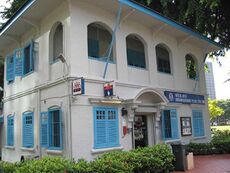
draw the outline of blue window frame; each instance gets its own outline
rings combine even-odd
[[[201,110],[194,110],[192,111],[193,131],[193,136],[196,137],[204,136],[205,134],[204,129],[204,125],[203,114]]]
[[[166,140],[172,140],[179,139],[178,120],[177,113],[175,109],[170,109],[172,110],[163,110],[162,113],[162,131],[163,139]]]
[[[7,146],[14,146],[14,116],[10,115],[8,116],[7,117]]]
[[[48,124],[48,112],[41,112],[40,115],[40,143],[42,147],[48,147],[48,140],[49,142],[48,137],[49,137],[48,132],[49,127]]]
[[[58,57],[61,54],[63,54],[63,27],[62,23],[59,23],[55,29],[54,35],[53,38],[53,57],[52,62],[57,62],[59,60]]]
[[[94,115],[94,148],[97,149],[104,148],[115,147],[119,146],[119,138],[118,119],[118,115],[117,108],[99,107],[94,107],[93,111]]]
[[[13,55],[11,56],[7,56],[6,61],[6,81],[7,79],[8,83],[12,83],[13,82],[15,77],[14,68],[14,64],[15,64],[14,60],[14,56]]]
[[[40,143],[42,147],[48,147],[48,149],[55,150],[61,150],[62,148],[62,122],[61,109],[59,108],[51,108],[53,109],[49,109],[48,112],[41,112],[40,117]]]
[[[22,133],[23,139],[23,147],[25,147],[30,148],[34,146],[34,117],[33,112],[27,112],[23,114],[22,119],[23,117],[22,123],[23,127],[22,125],[22,129],[23,135]]]
[[[62,147],[62,123],[61,110],[59,109],[53,109],[49,110],[49,115],[48,119],[49,123],[49,148],[52,149],[61,149]]]
[[[94,23],[90,23],[92,24],[89,24],[87,29],[88,47],[88,55],[91,59],[92,58],[99,60],[105,61],[108,59],[106,59],[108,52],[112,39],[112,35],[105,27],[100,24]],[[114,61],[113,58],[113,49],[109,58],[109,61]]]
[[[33,72],[34,68],[34,57],[33,59],[34,51],[33,52],[34,43],[32,42],[24,48],[24,52],[23,65],[23,75],[29,74],[29,73]]]
[[[161,72],[171,74],[170,60],[169,53],[167,49],[161,45],[157,45],[156,48],[157,65],[157,68],[159,72]]]
[[[130,35],[126,37],[127,54],[127,61],[129,66],[132,66],[142,68],[146,68],[145,55],[144,46],[142,42],[135,36],[134,35]]]

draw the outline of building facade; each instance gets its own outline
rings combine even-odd
[[[208,62],[206,63],[208,67],[208,71],[205,72],[205,75],[206,85],[208,97],[213,100],[216,99],[216,95],[215,84],[213,70],[213,66],[212,62]]]
[[[210,140],[209,113],[208,114],[204,69],[196,70],[201,66],[206,53],[219,49],[219,45],[203,36],[158,14],[128,0],[86,0],[82,1],[78,0],[33,0],[27,2],[2,28],[0,34],[0,51],[5,60],[4,109],[4,121],[1,125],[1,149],[2,159],[8,161],[16,161],[28,157],[55,155],[76,159],[83,158],[90,160],[105,152],[115,150],[130,150],[137,147],[151,146],[158,143],[174,143],[205,142]]]

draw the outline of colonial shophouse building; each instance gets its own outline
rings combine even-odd
[[[0,131],[1,153],[2,159],[6,161],[18,161],[23,158],[36,156],[43,157],[48,155],[61,156],[74,159],[83,158],[90,160],[102,153],[114,150],[130,150],[137,147],[151,146],[160,143],[175,143],[204,142],[210,140],[209,116],[203,66],[205,55],[210,52],[220,49],[220,45],[180,24],[179,24],[129,0],[30,0],[0,29],[0,54],[5,60],[4,108]]]

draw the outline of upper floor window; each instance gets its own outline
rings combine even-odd
[[[89,24],[87,29],[88,29],[87,35],[88,41],[88,56],[94,58],[100,59],[103,60],[107,60],[105,59],[108,55],[109,53],[110,43],[111,45],[112,36],[110,32],[103,26],[99,24],[95,23],[91,23],[93,24]],[[112,50],[111,54],[109,58],[110,61],[113,61],[113,47]]]
[[[195,60],[191,55],[187,54],[185,57],[186,63],[186,67],[187,77],[190,79],[196,79],[197,75],[197,68]]]
[[[14,71],[14,56],[8,56],[6,59],[6,80],[10,83],[14,81],[14,76],[15,78]]]
[[[145,55],[144,45],[140,40],[140,39],[133,35],[130,35],[126,37],[127,56],[127,59],[128,65],[137,67],[142,68],[146,68]]]
[[[161,45],[157,45],[156,48],[157,65],[157,68],[159,72],[161,72],[171,74],[170,59],[169,53],[167,49]]]
[[[32,42],[24,48],[24,53],[23,68],[23,75],[25,75],[33,71],[34,70],[34,66],[33,51],[33,42]]]
[[[55,24],[51,30],[50,39],[50,56],[51,62],[56,62],[58,60],[58,56],[61,54],[63,54],[63,27],[62,23],[59,22]]]

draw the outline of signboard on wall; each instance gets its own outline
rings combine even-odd
[[[192,128],[191,121],[191,117],[182,117],[180,118],[181,126],[181,135],[184,136],[191,136],[192,134]]]
[[[169,102],[174,103],[192,104],[205,104],[205,100],[203,95],[199,95],[193,94],[184,93],[168,91],[164,91],[164,95],[165,95]]]
[[[114,94],[114,82],[107,82],[109,83],[105,83],[104,86],[104,96],[107,97],[115,95]]]
[[[85,82],[83,78],[81,78],[74,80],[72,83],[72,92],[73,96],[78,95],[84,94],[85,92]]]

